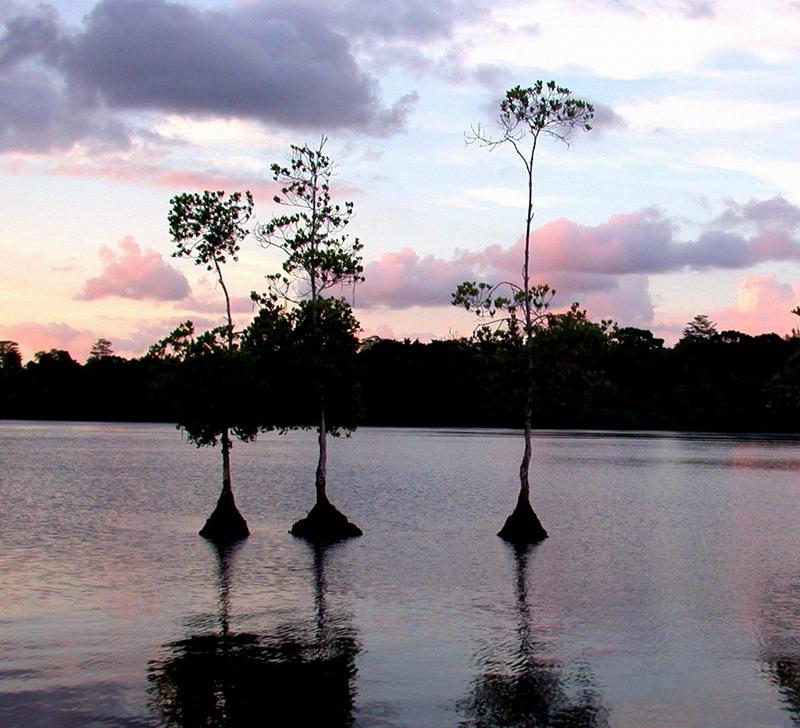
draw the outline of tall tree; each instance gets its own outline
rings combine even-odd
[[[527,192],[522,279],[520,283],[509,281],[494,284],[470,282],[461,283],[453,295],[453,303],[486,317],[498,327],[502,326],[510,338],[521,343],[525,356],[524,433],[524,450],[519,472],[520,490],[516,506],[498,535],[512,542],[536,542],[548,537],[530,503],[529,473],[532,449],[531,440],[534,382],[534,359],[533,342],[554,292],[548,286],[532,284],[531,275],[531,228],[534,215],[534,162],[540,140],[548,138],[568,144],[574,130],[589,130],[594,109],[590,103],[572,96],[570,90],[551,81],[545,83],[540,80],[527,89],[517,86],[509,90],[501,102],[498,120],[499,134],[494,136],[478,124],[467,136],[467,141],[491,149],[501,146],[509,146],[523,164],[526,174]]]
[[[324,293],[332,288],[362,281],[361,243],[343,232],[353,214],[353,202],[335,203],[329,186],[336,166],[324,152],[326,139],[323,135],[317,148],[291,145],[287,165],[271,164],[272,175],[281,187],[280,194],[274,197],[274,203],[288,208],[287,214],[276,216],[271,221],[256,228],[255,237],[265,247],[275,247],[284,254],[283,272],[268,276],[269,290],[265,296],[253,296],[263,302],[285,299],[301,307],[298,321],[308,320],[310,330],[304,336],[312,342],[321,365],[330,347],[322,344],[333,330],[346,337],[352,337],[352,314],[344,301],[333,308]],[[312,380],[302,385],[314,394],[317,405],[317,422],[319,452],[315,480],[316,503],[307,516],[294,524],[290,532],[315,542],[333,541],[360,535],[361,531],[333,506],[327,495],[327,440],[329,432],[335,432],[337,423],[330,421],[328,402],[330,392],[318,366]]]
[[[682,333],[682,341],[686,342],[713,341],[720,335],[715,323],[710,320],[707,314],[698,314],[690,321],[686,325]]]
[[[9,340],[0,340],[0,418],[6,419],[14,416],[16,410],[23,402],[30,410],[30,403],[22,390],[24,382],[21,353],[17,342]]]
[[[105,338],[98,338],[91,348],[87,362],[90,361],[95,362],[113,357],[114,355],[111,341]]]
[[[221,269],[228,259],[237,260],[241,241],[249,234],[245,226],[252,214],[253,200],[250,191],[232,193],[226,197],[224,191],[205,191],[201,193],[187,193],[172,197],[168,221],[171,236],[177,247],[172,256],[187,257],[215,274],[224,295],[226,324],[198,343],[193,340],[193,325],[188,321],[184,331],[177,329],[163,344],[185,358],[207,364],[212,360],[211,354],[215,354],[214,361],[229,360],[235,355],[237,346],[229,292]],[[222,490],[216,507],[199,534],[216,541],[233,541],[250,535],[247,525],[236,506],[232,488],[230,460],[231,442],[231,422],[216,420],[209,433],[200,428],[201,435],[193,434],[193,428],[187,428],[190,438],[198,445],[215,445],[219,436],[222,456]],[[241,439],[253,439],[250,427],[238,432]],[[216,386],[223,389],[228,383],[220,380]]]

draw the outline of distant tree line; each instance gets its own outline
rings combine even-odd
[[[537,428],[651,429],[725,431],[800,431],[800,336],[754,335],[702,326],[704,317],[697,317],[671,349],[648,330],[591,322],[579,308],[565,314],[549,314],[547,327],[536,337],[534,349],[536,360],[532,421]],[[271,423],[275,427],[317,424],[316,398],[306,385],[310,361],[300,326],[294,341],[268,313],[259,315],[242,336],[242,344],[233,355],[190,360],[161,356],[155,351],[136,359],[115,357],[108,342],[100,341],[84,365],[62,350],[40,352],[24,366],[15,342],[0,342],[0,418],[27,419],[186,422],[194,410],[225,406],[232,422]],[[369,338],[337,352],[328,369],[330,406],[339,409],[336,419],[344,423],[387,426],[520,427],[520,410],[512,350],[499,340],[457,339],[426,342]]]

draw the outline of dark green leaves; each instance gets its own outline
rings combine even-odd
[[[240,241],[249,233],[245,227],[251,216],[253,205],[252,194],[248,191],[231,193],[226,199],[224,191],[205,191],[201,193],[185,193],[173,197],[170,202],[171,207],[168,219],[170,234],[178,246],[172,257],[190,257],[199,265],[205,265],[209,271],[216,265],[223,265],[228,258],[237,259]]]
[[[300,297],[309,296],[315,300],[320,292],[335,285],[357,283],[363,280],[363,268],[360,252],[363,246],[357,238],[351,240],[343,231],[349,223],[354,211],[353,202],[334,203],[331,196],[330,182],[334,172],[334,163],[322,152],[327,139],[323,137],[317,149],[291,145],[288,165],[273,164],[271,168],[274,178],[281,186],[281,194],[274,197],[274,202],[292,209],[286,214],[277,216],[256,228],[255,236],[262,245],[279,248],[286,255],[283,264],[284,278],[268,277],[273,295],[288,295],[288,282],[307,286],[308,290],[298,291]]]
[[[577,127],[587,131],[592,128],[590,124],[594,111],[592,104],[580,99],[574,98],[568,88],[555,85],[555,81],[550,81],[545,84],[540,79],[532,87],[524,88],[517,86],[509,90],[500,105],[500,124],[505,136],[515,136],[520,132],[527,132],[535,136],[542,132],[565,142],[571,130]]]

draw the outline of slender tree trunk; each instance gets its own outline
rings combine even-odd
[[[320,412],[320,420],[318,440],[319,444],[319,457],[316,472],[315,486],[316,488],[316,500],[317,504],[327,504],[328,500],[326,492],[327,460],[327,431],[324,405]]]
[[[530,407],[526,408],[524,427],[524,451],[522,460],[519,471],[520,485],[519,501],[529,502],[530,487],[529,482],[529,471],[531,459],[532,446],[531,423],[531,416]]]
[[[529,502],[530,487],[529,480],[529,472],[532,448],[531,440],[532,400],[531,384],[533,375],[533,328],[532,302],[530,298],[530,242],[532,221],[534,216],[533,203],[533,164],[538,138],[535,134],[529,160],[525,163],[528,174],[528,180],[525,243],[525,255],[523,273],[525,328],[526,370],[526,397],[524,419],[524,450],[523,457],[520,467],[520,485],[519,502]]]
[[[230,442],[228,427],[223,428],[221,440],[222,462],[223,488],[223,494],[233,497],[232,490],[230,460],[231,440]]]
[[[531,226],[534,215],[533,206],[533,161],[538,137],[534,134],[534,142],[528,159],[523,158],[528,174],[528,193],[525,238],[525,253],[523,271],[524,344],[526,361],[525,384],[526,389],[524,419],[524,450],[519,472],[520,482],[520,490],[516,507],[505,523],[498,535],[509,541],[519,543],[534,543],[546,538],[547,534],[530,504],[530,493],[529,472],[532,453],[532,418],[534,365],[533,354],[534,331],[533,324],[535,319],[533,302],[531,296],[530,273],[530,248]]]
[[[221,269],[217,260],[214,257],[214,263],[217,273],[219,282],[224,294],[226,305],[226,317],[228,325],[228,333],[227,337],[229,350],[233,350],[233,325],[231,307],[229,292],[224,282]]]

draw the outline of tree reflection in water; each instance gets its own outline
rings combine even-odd
[[[349,616],[332,612],[327,603],[327,586],[325,572],[326,547],[312,548],[315,601],[314,620],[299,620],[283,624],[270,635],[231,631],[231,574],[239,544],[218,549],[219,633],[196,634],[164,645],[164,656],[150,663],[147,678],[151,707],[161,714],[165,725],[184,728],[283,725],[352,726],[355,691],[355,658],[359,651],[357,637]]]
[[[500,657],[493,654],[482,659],[485,671],[474,680],[470,694],[457,705],[466,719],[459,724],[465,728],[530,728],[549,727],[572,728],[601,728],[608,725],[608,711],[594,685],[588,667],[580,668],[575,676],[567,679],[562,666],[549,655],[545,645],[537,639],[528,601],[527,574],[529,556],[537,546],[509,546],[514,550],[515,566],[515,587],[517,626],[514,653]]]
[[[762,610],[762,657],[765,677],[778,688],[780,699],[795,725],[800,726],[800,576],[788,579],[774,579],[763,603]]]

